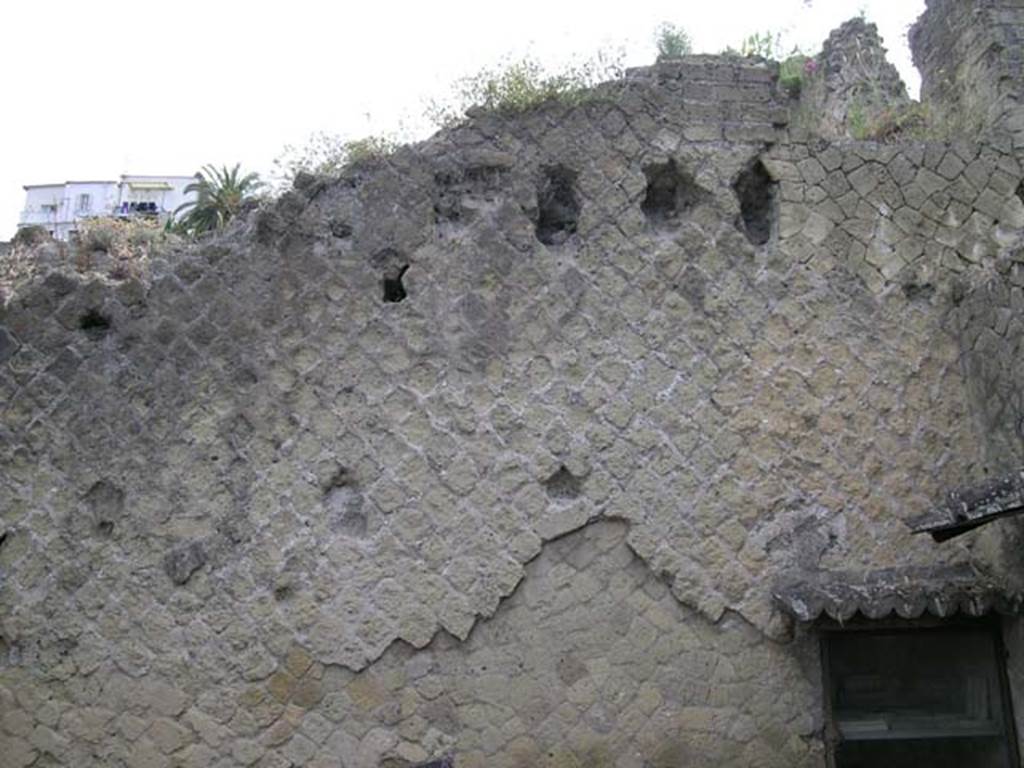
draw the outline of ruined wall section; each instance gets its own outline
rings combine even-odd
[[[922,100],[929,109],[932,121],[954,133],[981,132],[988,144],[986,164],[975,169],[973,181],[978,188],[988,174],[988,200],[1005,199],[1016,209],[1012,196],[1024,201],[1017,161],[1009,156],[1024,145],[1024,2],[1017,0],[976,0],[969,2],[929,0],[927,10],[912,30],[910,39],[915,61],[922,74]],[[1019,372],[1021,264],[1024,259],[1017,215],[1006,206],[1001,215],[980,198],[973,205],[993,234],[978,278],[956,287],[946,324],[959,339],[963,371],[970,398],[970,411],[985,450],[983,472],[998,475],[1024,464],[1022,445],[1022,395]],[[1003,521],[977,534],[975,548],[995,568],[1019,582],[1021,527],[1019,522]]]
[[[860,18],[853,18],[834,30],[824,42],[820,53],[808,63],[813,69],[804,72],[796,122],[801,130],[830,140],[860,138],[882,115],[907,106],[909,99],[906,89],[894,65],[889,62],[876,26]]]
[[[1010,472],[1024,465],[1024,391],[1022,387],[1022,341],[1024,330],[1021,320],[1021,311],[1024,306],[1024,265],[1007,261],[988,281],[960,297],[949,318],[950,327],[959,334],[964,352],[963,363],[976,418],[981,432],[986,435],[986,471],[995,476]],[[1018,258],[1024,259],[1024,254],[1017,253]]]
[[[0,313],[0,501],[0,607],[2,748],[16,765],[285,764],[335,737],[323,759],[359,766],[436,754],[462,735],[486,756],[508,756],[521,726],[493,735],[519,711],[408,710],[394,686],[385,697],[344,690],[358,670],[393,672],[424,657],[395,645],[445,650],[441,668],[472,703],[474,638],[488,615],[506,631],[504,596],[530,593],[530,572],[566,534],[616,520],[613,550],[628,546],[637,589],[675,612],[666,633],[723,678],[723,700],[631,684],[645,717],[681,734],[680,754],[749,766],[752,753],[799,766],[814,755],[815,722],[798,721],[812,678],[768,594],[776,579],[806,571],[974,561],[970,542],[938,551],[904,526],[950,484],[978,476],[984,442],[971,421],[959,339],[944,325],[955,284],[975,285],[1020,235],[1019,169],[1009,157],[980,146],[765,145],[786,137],[768,68],[699,58],[633,74],[580,107],[550,106],[512,120],[489,115],[334,180],[312,180],[179,261],[154,264],[151,281],[112,281],[55,272],[24,285]],[[665,730],[636,736],[624,703],[605,719],[616,765],[649,758]],[[794,699],[773,713],[755,712],[743,699],[767,696],[733,660],[743,657],[770,671]],[[539,669],[571,729],[581,721],[586,692]],[[600,556],[573,565],[586,590],[611,578]],[[550,613],[547,633],[521,642],[538,648],[570,625]],[[599,651],[579,661],[594,677]]]
[[[1024,258],[1024,204],[1018,190],[1023,171],[1015,154],[992,145],[903,142],[899,144],[847,143],[820,149],[789,145],[772,150],[767,165],[780,179],[781,225],[784,249],[827,270],[838,260],[881,296],[901,295],[910,303],[936,312],[945,337],[957,340],[961,373],[967,392],[961,419],[974,430],[973,443],[947,442],[950,451],[965,455],[974,451],[978,478],[1018,468],[1024,460],[1021,447],[1020,324],[1020,284]],[[1009,520],[972,535],[970,543],[978,560],[1010,582],[1020,583],[1020,524]]]
[[[1024,341],[1024,325],[1021,320],[1024,297],[1024,253],[1018,251],[1013,254],[1016,260],[1007,259],[1000,263],[988,280],[972,289],[958,292],[947,319],[950,332],[958,334],[962,351],[962,365],[976,427],[983,439],[985,476],[997,477],[1016,471],[1024,464],[1024,376],[1021,369]],[[993,566],[1019,586],[1024,582],[1024,526],[1019,519],[1007,519],[988,525],[977,534],[976,548]]]
[[[801,262],[819,263],[827,272],[835,259],[855,274],[874,295],[882,297],[900,289],[909,302],[942,304],[956,292],[982,284],[995,274],[997,267],[1021,260],[1024,202],[1016,191],[1024,172],[1014,152],[968,142],[879,144],[871,142],[843,142],[825,146],[793,144],[774,147],[765,163],[780,183],[780,234],[784,251]]]
[[[368,762],[400,755],[415,763],[440,753],[454,752],[459,766],[606,766],[751,765],[789,767],[822,765],[816,650],[810,637],[788,647],[764,642],[755,630],[733,615],[715,626],[677,603],[666,586],[628,547],[626,525],[602,520],[548,544],[528,566],[522,583],[493,618],[482,621],[463,644],[444,634],[419,653],[406,646],[394,647],[372,668],[339,680],[332,704],[347,715],[331,736],[303,722],[290,752],[359,755]],[[294,697],[302,685],[286,671],[269,687],[271,696]]]
[[[911,30],[910,41],[915,64],[922,75],[922,100],[931,112],[931,121],[952,134],[969,135],[982,131],[1006,134],[1017,149],[1024,145],[1024,2],[1020,0],[928,0],[926,11]]]

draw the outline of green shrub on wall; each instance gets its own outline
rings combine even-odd
[[[795,53],[780,62],[779,75],[779,87],[792,98],[799,97],[807,78],[813,75],[817,68],[817,63],[815,59],[802,53]]]
[[[556,72],[550,72],[536,59],[529,57],[510,61],[458,80],[453,86],[451,95],[444,99],[429,102],[426,112],[428,118],[437,125],[445,126],[459,122],[472,110],[511,114],[520,113],[550,102],[577,104],[592,98],[592,88],[600,82],[620,77],[623,71],[620,57],[602,53]]]
[[[783,42],[782,32],[763,31],[753,33],[742,40],[737,48],[730,46],[723,51],[724,54],[748,57],[758,57],[779,63],[779,87],[792,98],[798,97],[809,77],[813,75],[817,67],[817,60],[795,46],[788,49]]]
[[[662,61],[668,59],[679,58],[692,52],[692,44],[689,35],[685,29],[664,21],[655,31],[655,40],[658,53],[657,60]]]
[[[277,171],[277,175],[285,187],[291,186],[297,176],[302,173],[324,176],[335,176],[352,163],[388,156],[400,146],[399,140],[388,136],[368,136],[353,140],[325,132],[313,133],[306,143],[300,146],[286,145],[281,153],[274,161]]]

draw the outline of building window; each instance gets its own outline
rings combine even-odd
[[[921,768],[1018,768],[1019,763],[1004,666],[1004,655],[997,625],[972,623],[925,628],[867,629],[828,631],[823,635],[823,657],[827,692],[828,737],[834,768]]]
[[[58,206],[55,204],[43,204],[40,206],[43,213],[54,215],[56,214]]]
[[[91,196],[88,194],[78,194],[77,200],[76,211],[79,213],[88,213],[91,209]]]

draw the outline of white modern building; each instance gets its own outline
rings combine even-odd
[[[19,222],[18,227],[37,225],[46,228],[55,239],[67,240],[76,230],[80,220],[97,217],[155,217],[163,221],[173,216],[176,209],[184,203],[195,199],[194,193],[185,193],[186,187],[197,180],[198,176],[168,176],[122,175],[118,181],[67,181],[57,184],[25,185],[26,201]]]

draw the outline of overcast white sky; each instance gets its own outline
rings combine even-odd
[[[190,174],[206,163],[235,164],[267,174],[286,143],[301,144],[316,130],[352,137],[397,131],[402,123],[422,135],[421,111],[426,99],[443,95],[452,81],[511,55],[531,54],[551,67],[607,49],[624,49],[627,66],[649,64],[654,58],[653,29],[664,20],[686,27],[698,52],[716,52],[755,31],[780,30],[788,42],[815,51],[831,29],[861,11],[878,26],[895,63],[915,96],[918,84],[905,41],[906,29],[924,9],[924,0],[815,0],[808,9],[801,0],[635,0],[605,4],[568,0],[392,2],[181,0],[161,3],[96,0],[6,0],[0,7],[0,103],[4,104],[0,133],[0,240],[12,235],[24,201],[23,184],[114,178],[123,173]]]

